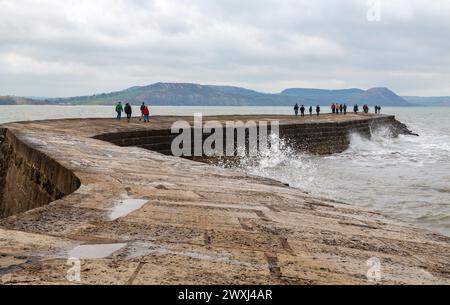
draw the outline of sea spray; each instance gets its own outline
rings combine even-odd
[[[292,148],[287,140],[272,135],[272,145],[258,152],[257,157],[247,157],[241,158],[237,161],[223,160],[215,165],[223,167],[228,167],[239,168],[248,173],[254,175],[274,179],[281,182],[290,184],[290,186],[300,188],[307,192],[311,192],[313,188],[318,187],[314,184],[316,176],[316,169],[309,156],[296,151]]]
[[[286,140],[278,139],[277,144],[261,152],[254,158],[244,158],[232,163],[222,162],[220,166],[239,168],[250,174],[277,180],[316,196],[342,201],[381,212],[385,214],[450,236],[450,183],[450,135],[436,132],[427,128],[419,128],[412,125],[413,129],[420,132],[421,137],[405,136],[393,137],[391,130],[380,126],[374,128],[370,139],[356,133],[349,134],[350,146],[344,153],[325,156],[310,155],[294,151]]]

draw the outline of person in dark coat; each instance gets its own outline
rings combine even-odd
[[[141,116],[139,120],[140,120],[141,122],[144,117],[144,110],[146,106],[144,102],[143,102],[140,108],[141,114]]]
[[[300,109],[301,115],[303,118],[305,115],[305,110],[306,110],[303,104]]]
[[[132,108],[130,104],[128,103],[126,103],[124,110],[124,111],[127,116],[128,123],[129,122],[131,121],[132,113]]]

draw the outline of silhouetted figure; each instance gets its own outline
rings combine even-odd
[[[364,113],[368,114],[369,112],[369,107],[367,104],[363,106],[363,109]]]
[[[299,107],[297,103],[294,107],[295,116],[298,116],[299,111]]]
[[[340,106],[337,102],[335,106],[336,110],[336,114],[339,115],[339,112]]]
[[[303,118],[305,115],[305,110],[306,110],[303,104],[300,109],[301,115]]]
[[[145,107],[145,103],[142,103],[141,108],[140,106],[141,116],[139,120],[142,121],[142,120],[144,116],[144,112],[143,114]]]
[[[344,113],[345,116],[347,113],[347,106],[345,103],[343,107]]]
[[[310,116],[314,115],[313,114],[313,108],[311,105],[309,109]]]
[[[354,112],[356,115],[359,111],[359,106],[358,105],[354,105]]]
[[[334,114],[336,113],[336,104],[333,103],[331,107],[333,115]]]
[[[123,110],[124,110],[121,102],[117,102],[119,103],[117,104],[115,109],[117,114],[117,115],[116,119],[119,120],[121,120]]]
[[[131,121],[132,113],[132,108],[130,104],[128,103],[126,103],[124,110],[124,111],[127,116],[128,123],[129,122]]]
[[[321,109],[320,105],[317,105],[316,110],[317,116],[320,116]]]
[[[339,109],[341,116],[343,113],[343,106],[344,105],[340,104]]]
[[[379,105],[375,106],[375,114],[381,114],[381,106],[377,106]]]

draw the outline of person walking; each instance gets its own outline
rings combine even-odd
[[[119,103],[117,104],[115,109],[117,114],[117,115],[116,119],[120,121],[121,119],[122,114],[123,110],[124,110],[121,102],[117,102]]]
[[[130,104],[128,103],[127,102],[124,109],[125,115],[126,113],[128,123],[130,123],[132,115],[132,108]]]
[[[303,118],[305,115],[305,110],[306,110],[303,104],[300,109],[301,115]]]
[[[144,118],[144,123],[148,123],[150,120],[149,115],[150,117],[150,112],[148,106],[144,106],[143,114]]]
[[[316,111],[318,118],[320,115],[321,109],[320,105],[317,105],[316,107]]]
[[[359,111],[359,107],[356,103],[354,106],[354,112],[356,115]]]
[[[310,106],[309,111],[310,116],[314,115],[313,114],[313,108],[314,107]]]
[[[144,102],[143,102],[140,108],[141,114],[141,116],[139,120],[140,120],[141,122],[144,117],[144,112],[145,106],[146,106]]]
[[[294,107],[295,116],[298,117],[299,109],[299,107],[297,103]]]
[[[347,113],[347,106],[345,103],[343,107],[344,113],[345,116]]]
[[[366,103],[363,107],[363,109],[364,113],[368,114],[369,112],[369,108],[367,104]]]

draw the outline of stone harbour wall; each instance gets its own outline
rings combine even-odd
[[[368,262],[375,257],[382,263],[382,277],[381,284],[449,284],[450,238],[347,203],[318,198],[274,180],[246,174],[240,169],[228,169],[165,155],[146,149],[121,146],[142,146],[163,152],[171,141],[168,131],[179,117],[154,117],[148,125],[135,119],[131,122],[108,119],[82,119],[11,123],[0,127],[0,201],[3,216],[13,214],[0,220],[0,281],[6,284],[72,284],[67,277],[72,268],[67,259],[76,257],[80,259],[82,274],[79,284],[128,285],[155,284],[191,284],[254,285],[283,284],[295,285],[332,284],[368,284]],[[355,130],[368,133],[380,124],[401,132],[402,126],[383,116],[350,114],[346,116],[323,115],[319,117],[297,118],[290,116],[232,116],[208,118],[208,120],[281,121],[281,136],[294,138],[300,146],[323,153],[323,147]],[[331,149],[337,151],[346,147],[344,143]],[[60,200],[46,204],[62,196]]]
[[[54,160],[23,142],[13,133],[4,128],[0,132],[0,219],[46,205],[73,192],[80,186],[80,182],[74,173],[62,166]],[[372,130],[381,126],[390,128],[394,137],[400,134],[411,134],[407,127],[396,120],[394,116],[380,116],[367,119],[330,122],[308,122],[282,123],[279,127],[280,138],[285,140],[290,146],[299,151],[323,155],[343,152],[349,147],[350,143],[349,135],[354,132],[366,137],[370,138]],[[171,147],[173,140],[180,134],[172,134],[170,128],[167,126],[161,129],[146,129],[123,131],[117,131],[110,133],[103,133],[93,136],[94,139],[105,141],[123,147],[139,147],[167,155],[172,155]],[[200,157],[186,156],[197,161],[212,162],[213,158],[205,156]],[[245,141],[247,152],[249,149],[249,131],[245,130]],[[234,130],[234,146],[237,151],[237,130]],[[226,127],[223,129],[225,149],[227,145]],[[184,145],[189,145],[192,153],[194,151],[193,142],[185,142]],[[202,140],[205,141],[211,134],[205,133]],[[194,139],[194,129],[190,137]],[[268,130],[269,135],[271,129],[269,123]]]
[[[46,205],[67,195],[72,193],[80,186],[80,182],[73,172],[63,167],[59,163],[19,140],[16,135],[10,132],[5,128],[0,131],[1,135],[0,140],[0,218],[4,218]]]
[[[400,134],[412,134],[406,126],[396,120],[394,116],[383,116],[381,117],[373,117],[369,119],[342,121],[338,122],[304,123],[299,124],[295,123],[281,124],[279,130],[280,138],[286,140],[289,145],[298,150],[304,152],[322,155],[337,153],[342,152],[349,148],[350,142],[349,134],[353,133],[357,133],[364,137],[371,138],[372,130],[382,126],[390,129],[394,137]],[[109,142],[124,147],[136,146],[161,153],[167,155],[172,155],[171,147],[173,140],[180,134],[172,134],[170,129],[164,129],[160,130],[142,130],[102,134],[94,137],[97,139]],[[224,138],[223,137],[224,149],[227,145],[226,128],[224,126],[223,130]],[[246,149],[249,150],[249,133],[246,129]],[[237,147],[237,132],[235,129],[234,144],[235,150]],[[202,135],[204,142],[212,133],[206,133]],[[186,142],[185,145],[191,145],[191,152],[194,152],[193,142]],[[194,130],[192,130],[191,139],[194,139]],[[267,130],[270,134],[270,123]],[[260,131],[258,127],[258,135]]]

